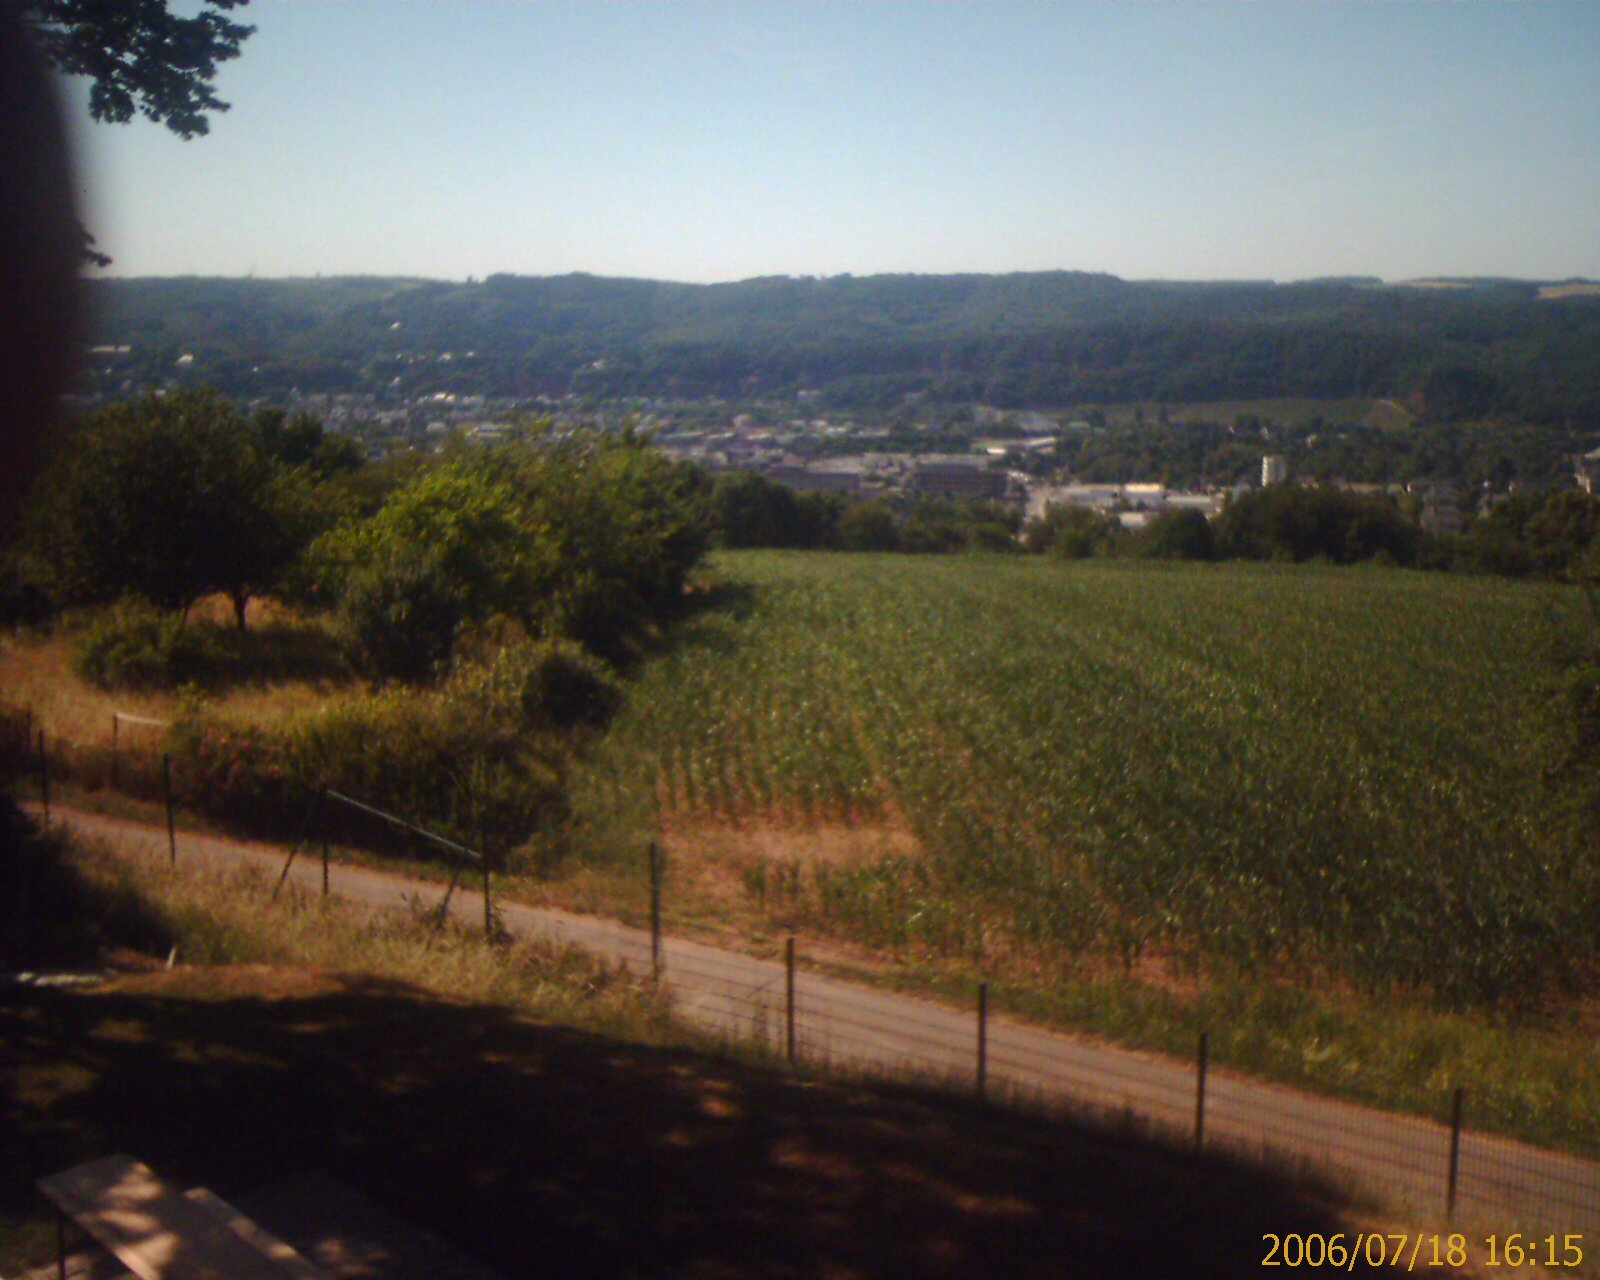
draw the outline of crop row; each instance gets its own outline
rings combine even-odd
[[[747,614],[705,615],[641,675],[594,771],[619,793],[650,795],[661,821],[909,824],[923,853],[813,873],[815,895],[832,917],[877,938],[907,938],[936,918],[970,939],[975,915],[1025,945],[1227,958],[1230,962],[1332,969],[1369,986],[1406,983],[1460,1002],[1536,991],[1588,956],[1600,886],[1593,860],[1574,853],[1543,772],[1551,659],[1574,602],[1557,589],[1390,572],[1263,566],[1065,565],[982,557],[928,558],[750,553],[725,557],[721,568],[752,591]]]

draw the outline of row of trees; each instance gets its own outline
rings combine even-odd
[[[232,601],[238,627],[244,630],[249,600],[279,584],[287,568],[333,515],[331,478],[361,466],[361,455],[345,440],[328,437],[314,417],[270,411],[249,418],[209,391],[143,399],[114,406],[69,429],[30,500],[24,555],[28,577],[61,604],[91,603],[133,594],[182,615],[201,597],[224,592]]]
[[[838,494],[796,491],[750,472],[717,476],[711,487],[712,519],[724,546],[869,551],[945,552],[969,550],[1050,552],[1068,558],[1114,555],[1161,559],[1211,559],[1323,560],[1341,565],[1376,559],[1395,565],[1565,579],[1579,576],[1582,563],[1600,554],[1600,502],[1572,488],[1507,498],[1456,538],[1432,538],[1396,499],[1319,486],[1280,485],[1236,495],[1214,522],[1196,510],[1161,511],[1139,530],[1127,531],[1115,516],[1085,507],[1061,506],[1024,525],[1017,514],[993,503],[954,503],[923,499],[895,505],[881,498],[848,499]]]
[[[1433,538],[1393,499],[1329,488],[1280,485],[1236,495],[1214,521],[1193,510],[1160,512],[1139,530],[1126,531],[1114,517],[1083,507],[1059,507],[1024,528],[1021,539],[1028,549],[1074,558],[1108,555],[1191,560],[1245,559],[1348,564],[1372,560],[1400,566],[1587,582],[1600,573],[1600,502],[1575,489],[1509,497],[1456,536]]]
[[[952,502],[927,497],[896,504],[881,498],[853,499],[834,493],[795,490],[751,472],[719,474],[711,486],[710,514],[721,544],[728,547],[939,553],[966,550],[1014,550],[1022,519],[1015,513],[993,502]]]
[[[1180,559],[1370,560],[1525,576],[1572,577],[1597,556],[1600,503],[1572,489],[1511,498],[1452,541],[1431,540],[1393,500],[1326,488],[1281,485],[1239,495],[1214,522],[1195,511],[1161,513],[1135,533],[1096,511],[1064,507],[1028,524],[996,503],[899,502],[799,492],[748,473],[714,478],[673,462],[631,432],[556,434],[536,423],[514,444],[490,449],[458,446],[439,459],[413,455],[370,465],[346,438],[328,435],[315,418],[269,410],[248,416],[214,393],[192,392],[140,399],[100,412],[70,431],[33,495],[23,545],[12,557],[11,600],[20,576],[35,595],[58,607],[137,596],[182,618],[200,597],[225,593],[242,632],[251,599],[269,591],[338,611],[365,662],[379,676],[419,680],[447,669],[462,630],[504,620],[531,636],[565,636],[610,659],[677,607],[690,571],[710,545],[921,552],[1034,550],[1070,557],[1111,554]]]
[[[438,461],[413,457],[375,466],[311,417],[266,410],[249,418],[214,393],[196,392],[140,399],[95,414],[69,432],[31,497],[23,540],[12,552],[12,599],[18,579],[52,607],[93,604],[133,595],[183,618],[200,598],[224,592],[242,632],[251,599],[268,592],[338,611],[362,659],[378,677],[423,680],[446,670],[462,629],[504,620],[532,637],[566,636],[607,657],[618,656],[642,629],[671,611],[711,538],[702,478],[628,434],[551,436],[547,424],[533,424],[517,444],[492,450],[460,448]]]

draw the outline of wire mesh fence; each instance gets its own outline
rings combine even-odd
[[[502,910],[514,931],[525,930],[601,951],[613,962],[663,979],[681,1016],[705,1031],[805,1064],[933,1082],[994,1099],[1017,1098],[1161,1132],[1177,1140],[1324,1169],[1420,1214],[1554,1232],[1600,1229],[1600,1145],[1589,1155],[1546,1149],[1471,1129],[1471,1088],[1438,1120],[1366,1107],[1269,1084],[1210,1066],[1203,1036],[1191,1061],[1133,1051],[990,1015],[986,988],[965,1008],[864,986],[801,969],[793,940],[779,962],[661,935],[662,862],[653,848],[649,860],[650,928],[575,919],[507,903]],[[50,738],[27,713],[0,716],[0,755],[47,800],[53,776],[166,803],[174,858],[171,761],[118,735],[109,745]],[[317,804],[381,824],[451,855],[457,867],[481,871],[485,929],[498,928],[484,852],[353,797],[325,788],[311,790]],[[297,843],[320,841],[324,892],[328,890],[327,833],[312,832],[308,816]]]

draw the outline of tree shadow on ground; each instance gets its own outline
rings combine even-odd
[[[94,883],[69,860],[60,856],[60,835],[43,831],[20,811],[10,797],[0,794],[0,971],[97,968],[126,948],[152,955],[164,954],[172,944],[172,932],[158,910],[134,889]]]
[[[921,1091],[821,1083],[683,1051],[650,1048],[532,1022],[501,1008],[447,1002],[388,981],[244,967],[137,975],[98,992],[13,991],[0,1000],[0,1074],[8,1101],[0,1177],[0,1218],[38,1205],[32,1179],[106,1153],[125,1150],[182,1186],[204,1184],[227,1196],[318,1167],[360,1188],[509,1277],[1005,1277],[1117,1274],[1237,1277],[1260,1266],[1264,1233],[1330,1233],[1346,1229],[1325,1203],[1254,1168],[1068,1122],[983,1108]]]
[[[746,583],[723,579],[686,592],[661,625],[632,635],[624,652],[608,656],[621,671],[634,672],[644,663],[684,650],[706,649],[721,652],[730,652],[736,643],[735,624],[746,620],[755,608],[756,588]]]

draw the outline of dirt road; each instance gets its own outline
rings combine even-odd
[[[1352,1178],[1426,1218],[1443,1217],[1450,1163],[1450,1131],[1444,1124],[1344,1103],[1212,1068],[1205,1083],[1205,1143],[1287,1155]],[[986,1083],[991,1097],[1014,1093],[1109,1111],[1192,1138],[1195,1129],[1197,1064],[1128,1050],[1090,1038],[991,1016],[987,1028]],[[976,1011],[802,971],[795,982],[795,1035],[799,1058],[976,1084],[978,1038]],[[1457,1219],[1522,1231],[1593,1232],[1600,1229],[1600,1164],[1469,1131],[1462,1135],[1457,1184]],[[670,936],[663,943],[664,977],[678,1013],[696,1025],[731,1038],[763,1038],[781,1052],[787,1045],[786,973],[784,965]],[[496,900],[503,926],[516,935],[570,943],[637,972],[651,967],[650,934],[612,920]],[[387,872],[334,864],[332,891],[377,908],[405,908],[416,895],[437,903],[440,886]],[[287,850],[233,839],[180,832],[179,860],[224,868],[250,864],[277,874]],[[55,807],[51,817],[73,831],[133,851],[167,853],[166,830]],[[316,858],[301,858],[290,873],[296,884],[318,891],[322,872]],[[482,895],[459,890],[451,913],[467,920],[482,919]]]

